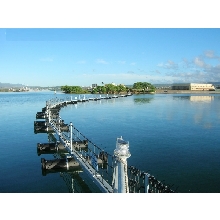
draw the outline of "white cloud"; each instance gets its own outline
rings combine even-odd
[[[220,77],[220,64],[213,60],[218,58],[213,51],[206,51],[205,55],[199,55],[192,59],[183,58],[180,62],[176,63],[172,60],[167,60],[166,62],[162,62],[156,65],[162,69],[152,71],[148,70],[146,72],[142,69],[134,62],[128,64],[137,66],[137,72],[131,69],[126,72],[104,74],[106,73],[99,74],[94,71],[92,73],[84,75],[79,75],[79,77],[74,77],[87,84],[98,83],[104,82],[107,83],[115,82],[117,84],[123,84],[130,85],[134,83],[139,81],[148,82],[154,84],[160,84],[158,83],[168,84],[184,82],[186,83],[193,82],[210,82],[219,81]],[[110,64],[103,59],[97,59],[96,62],[102,64]],[[120,60],[116,63],[122,64],[126,64],[126,61]],[[217,65],[213,65],[214,62]]]
[[[195,65],[199,67],[201,67],[201,68],[206,66],[204,61],[200,58],[199,57],[195,57],[194,62]]]
[[[193,62],[188,60],[189,59],[184,58],[183,58],[181,63],[180,61],[180,66],[182,66],[184,68],[189,68],[193,66],[194,65]]]
[[[214,51],[212,50],[208,50],[204,52],[205,57],[211,59],[218,59],[216,60],[220,61],[220,56],[216,55]]]
[[[127,62],[125,61],[118,61],[119,64],[125,64]]]
[[[198,83],[214,81],[219,81],[217,80],[220,75],[220,73],[218,77],[216,76],[218,75],[211,74],[207,74],[206,72],[199,70],[192,70],[187,72],[171,73],[167,73],[166,75],[173,78],[173,82],[184,82],[188,83],[191,82]]]
[[[178,68],[178,64],[177,64],[171,60],[168,60],[167,65],[166,63],[167,68],[176,69]]]
[[[171,60],[168,60],[166,63],[162,62],[157,65],[159,67],[167,71],[166,72],[162,71],[161,72],[161,80],[164,75],[165,75],[165,81],[167,81],[167,76],[171,83],[178,82],[214,82],[214,81],[218,82],[220,78],[220,64],[212,59],[216,59],[220,61],[220,57],[216,55],[214,51],[210,50],[206,50],[203,55],[196,56],[196,57],[190,60],[184,58],[177,64]],[[156,70],[152,71],[149,72],[153,73],[155,73],[158,71]],[[214,62],[217,65],[213,65]]]
[[[160,67],[163,67],[164,66],[163,61],[162,63],[160,63],[156,66]]]
[[[108,62],[103,59],[98,59],[97,58],[96,63],[103,64],[108,64]]]
[[[205,56],[209,58],[215,58],[214,50],[213,52],[212,50],[208,50],[204,52]]]
[[[211,76],[212,75],[217,77],[217,75],[220,79],[220,65],[216,65],[218,66],[210,66],[206,68],[204,68],[204,72],[205,72],[209,75]]]
[[[83,84],[91,85],[89,84],[96,83],[101,84],[101,82],[104,82],[106,84],[114,82],[114,83],[119,84],[131,85],[135,83],[136,82],[140,82],[140,81],[144,82],[148,82],[153,84],[162,83],[171,83],[173,82],[173,78],[174,77],[170,76],[150,75],[136,74],[130,71],[131,72],[126,73],[122,73],[116,74],[118,73],[106,74],[83,74],[76,76],[78,77],[75,76],[76,79],[79,79],[85,83]]]
[[[177,64],[173,61],[172,60],[168,60],[165,64],[163,62],[158,64],[157,66],[162,68],[169,69],[178,69],[178,64]]]

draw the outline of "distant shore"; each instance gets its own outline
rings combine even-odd
[[[200,91],[184,90],[177,90],[161,89],[156,89],[155,93],[151,93],[152,94],[220,94],[220,89],[218,89],[214,91]],[[34,91],[36,90],[32,90],[28,91],[18,91],[22,93],[23,92],[42,92],[49,91],[53,92],[55,91],[47,90],[42,90]],[[0,91],[0,93],[9,93],[9,91]],[[133,93],[131,92],[133,95],[144,94],[142,93]],[[122,92],[119,94],[127,94],[127,92]],[[84,93],[80,93],[77,95],[86,94]],[[65,93],[61,91],[60,91],[56,91],[58,92]],[[93,94],[94,95],[101,95],[97,93],[98,94]],[[151,94],[149,93],[144,93],[145,94]],[[92,93],[86,93],[88,94],[92,94]],[[108,95],[112,95],[114,94],[110,94]],[[13,92],[11,91],[10,91],[11,93]],[[18,92],[17,90],[16,92]],[[71,94],[70,92],[69,94]]]

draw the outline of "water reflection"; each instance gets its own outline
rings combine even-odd
[[[190,100],[190,96],[173,96],[173,100]]]
[[[67,157],[68,153],[65,147],[61,144],[56,145],[59,143],[53,133],[47,133],[48,135],[48,143],[44,144],[40,143],[37,144],[37,152],[38,156],[43,155],[53,155],[53,159],[47,160],[43,158],[41,158],[41,163],[42,175],[45,176],[49,174],[58,173],[60,174],[60,176],[64,181],[68,189],[69,194],[70,193],[86,193],[99,192],[99,189],[94,185],[89,180],[85,181],[85,177],[81,178],[81,174],[83,174],[83,170],[77,161],[76,161],[72,158]]]
[[[214,96],[190,96],[190,101],[195,102],[210,102],[214,100]]]
[[[149,103],[154,99],[152,98],[134,98],[134,103],[137,104],[144,104]]]
[[[214,100],[214,96],[207,96],[209,95],[205,96],[196,96],[192,95],[190,96],[173,96],[173,99],[176,100],[188,100],[194,102],[207,102],[207,103],[212,101]]]
[[[66,184],[67,187],[69,192],[72,193],[92,193],[91,189],[88,186],[82,178],[81,178],[79,173],[78,172],[74,172],[70,173],[60,172],[60,175],[63,179]]]
[[[135,145],[146,136],[147,150],[141,145],[135,148],[140,151],[138,158],[133,157],[135,162],[143,161],[142,169],[150,166],[154,167],[158,163],[163,163],[157,158],[165,155],[165,164],[170,164],[171,169],[164,170],[164,178],[158,177],[164,179],[171,174],[176,177],[184,170],[190,174],[202,177],[200,171],[208,174],[211,170],[202,169],[198,164],[202,161],[207,161],[207,166],[216,167],[217,162],[213,160],[212,150],[218,152],[218,149],[213,149],[213,145],[217,146],[215,139],[219,127],[220,119],[220,114],[218,110],[220,105],[219,96],[207,96],[179,95],[181,96],[170,95],[163,97],[159,95],[152,97],[146,96],[134,96],[127,105],[132,106],[131,111],[127,111],[123,120],[119,120],[120,126],[114,122],[114,128],[125,125],[125,129],[128,135],[138,141]],[[84,172],[76,171],[59,171],[61,177],[65,182],[70,192],[82,192],[79,190],[86,190],[86,188],[81,189],[82,186],[80,182],[85,183],[88,188],[90,188],[88,182],[82,177]],[[193,180],[188,180],[186,174],[183,179],[178,179],[185,184],[183,191],[186,189],[192,189],[190,185]],[[155,160],[156,164],[151,165],[148,158],[147,160],[145,155],[151,155],[152,161]],[[97,116],[89,111],[93,121],[99,119],[100,115]],[[181,155],[176,165],[173,161],[180,153]],[[87,126],[89,130],[96,130],[91,126]],[[124,109],[121,103],[116,107]],[[130,128],[134,128],[130,134],[128,133]],[[202,187],[194,191],[203,191]],[[163,164],[160,168],[158,164],[158,170],[163,169]],[[87,116],[88,124],[92,123]],[[175,152],[171,158],[166,155],[172,155],[172,152]],[[163,150],[167,150],[166,153],[163,154]],[[153,150],[149,151],[151,145]],[[189,181],[189,186],[185,183]],[[189,161],[185,159],[190,157]],[[77,182],[80,186],[77,188]],[[108,106],[112,112],[113,110]],[[193,172],[190,170],[193,168]],[[95,134],[95,132],[90,133]],[[172,169],[174,169],[172,174]]]
[[[180,95],[173,95],[167,98],[165,102],[162,99],[161,102],[158,100],[156,100],[157,107],[155,104],[157,111],[157,116],[155,117],[162,119],[166,119],[174,124],[181,124],[185,126],[199,125],[201,127],[206,130],[213,128],[219,125],[220,121],[220,114],[218,110],[219,108],[219,98],[220,96],[216,95],[188,95],[182,94]],[[171,101],[175,100],[176,102]]]

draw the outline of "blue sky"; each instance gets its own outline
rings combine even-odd
[[[149,82],[153,84],[184,82],[207,82],[220,81],[220,28],[90,28],[44,28],[40,29],[36,28],[0,28],[0,82],[5,83],[19,83],[30,86],[49,86],[72,85],[89,86],[94,83],[101,84],[103,82],[130,85],[138,81]]]

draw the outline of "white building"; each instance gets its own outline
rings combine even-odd
[[[194,83],[176,83],[172,85],[172,90],[185,90],[200,91],[206,91],[215,90],[215,88],[212,84]]]

